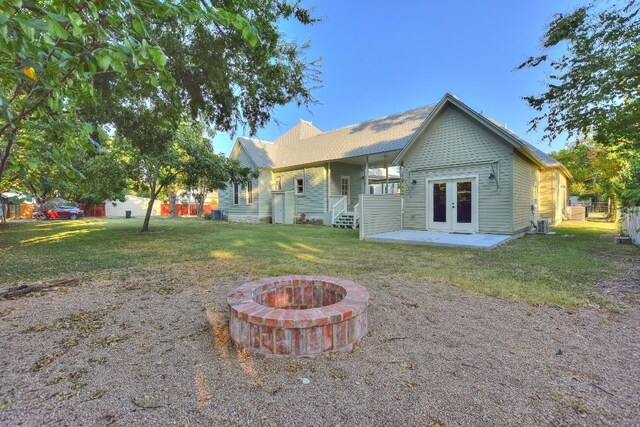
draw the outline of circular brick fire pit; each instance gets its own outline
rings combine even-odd
[[[276,355],[300,355],[342,350],[351,350],[353,346],[367,331],[367,307],[369,296],[365,288],[353,282],[337,278],[320,276],[282,276],[244,284],[231,293],[227,299],[230,311],[230,335],[234,342],[252,353],[265,356]]]

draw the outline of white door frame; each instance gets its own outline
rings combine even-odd
[[[285,197],[284,193],[277,192],[279,193],[272,193],[273,213],[273,218],[272,216],[273,223],[280,224],[285,223],[285,213],[284,209]]]
[[[348,207],[351,203],[351,196],[350,198],[351,193],[350,176],[348,176],[342,175],[340,181],[340,195],[342,195],[342,180],[345,179],[347,180],[347,193],[346,197],[347,205]]]
[[[472,232],[477,233],[479,229],[479,178],[478,174],[473,174],[453,175],[450,174],[446,175],[437,175],[426,177],[426,201],[425,205],[426,213],[426,223],[425,225],[427,230],[434,230],[454,232]],[[464,181],[471,180],[472,196],[472,221],[467,227],[458,225],[452,219],[447,221],[447,230],[443,227],[433,226],[432,215],[432,194],[431,183],[436,182],[447,181],[448,186],[454,184],[459,181]],[[450,192],[449,187],[446,192]],[[447,218],[451,218],[449,214]]]

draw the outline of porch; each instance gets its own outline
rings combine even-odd
[[[484,234],[480,233],[464,234],[435,231],[405,230],[399,230],[367,235],[365,240],[369,241],[398,243],[422,245],[433,245],[478,248],[492,248],[507,241],[514,236],[508,235]]]

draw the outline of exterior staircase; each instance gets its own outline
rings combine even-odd
[[[343,228],[359,228],[359,218],[357,218],[354,212],[342,212],[334,221],[333,226]]]

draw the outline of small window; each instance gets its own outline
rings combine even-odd
[[[246,196],[246,202],[248,205],[253,203],[253,197],[252,186],[252,182],[248,182],[246,188],[247,193]]]
[[[282,178],[281,176],[277,176],[275,180],[275,186],[274,184],[275,191],[281,191],[282,189]]]
[[[234,205],[238,205],[239,203],[239,183],[233,183],[233,203]]]
[[[302,177],[296,177],[294,183],[295,181],[295,194],[300,195],[304,194],[304,178]]]

